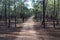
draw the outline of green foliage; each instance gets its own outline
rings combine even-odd
[[[25,5],[25,2],[27,2],[27,0],[15,0],[15,5],[16,7],[14,9],[14,0],[10,0],[10,9],[9,8],[9,0],[6,0],[6,3],[5,0],[0,0],[0,15],[2,13],[3,16],[4,14],[5,9],[4,11],[5,7],[3,6],[6,4],[7,7],[6,8],[7,12],[6,12],[8,16],[9,12],[10,11],[10,15],[14,15],[14,13],[16,8],[16,13],[15,14],[18,16],[20,16],[20,14],[29,15],[35,15],[39,16],[42,15],[43,7],[43,1],[41,0],[31,0],[32,2],[32,4],[33,8],[28,9],[28,6],[27,8],[28,5]],[[58,4],[58,0],[55,0],[55,14],[54,11],[54,0],[46,0],[46,5],[45,3],[46,7],[46,11],[45,15],[49,17],[50,17],[52,16],[50,15],[55,16],[57,12],[58,16],[57,16],[59,19],[60,14],[59,14],[60,12],[60,0]],[[59,3],[59,7],[58,9],[58,5]],[[59,11],[56,10],[58,10],[59,8]]]

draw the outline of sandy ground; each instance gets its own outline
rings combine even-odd
[[[26,21],[26,22],[19,24],[17,24],[18,28],[13,28],[2,30],[0,28],[0,40],[60,40],[60,29],[49,28],[43,29],[45,28],[39,28],[41,27],[40,24],[41,26],[40,22],[35,22],[34,20],[34,16],[29,17]],[[23,28],[20,28],[21,27]]]

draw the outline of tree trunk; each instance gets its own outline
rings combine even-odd
[[[10,28],[10,0],[9,1],[8,9],[9,11],[8,16],[9,18],[8,17],[9,23],[8,24],[8,28]]]
[[[16,5],[15,4],[16,0],[14,0],[14,12],[15,16],[14,14],[15,18],[15,28],[16,26]]]
[[[57,4],[58,8],[58,9],[57,13],[58,11],[57,16],[57,22],[56,20],[57,24],[56,22],[57,26],[59,23],[58,19],[59,11],[59,0],[58,1],[58,6]]]
[[[54,14],[53,19],[53,26],[55,29],[55,9],[56,11],[55,7],[56,9],[55,4],[55,0],[54,1],[54,11],[53,16]]]
[[[6,0],[5,1],[5,24],[7,27],[7,11],[6,6],[7,8],[6,4]]]
[[[43,19],[42,23],[44,28],[45,28],[45,0],[43,0]]]

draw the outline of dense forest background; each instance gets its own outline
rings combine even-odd
[[[46,19],[48,20],[49,19],[54,20],[53,23],[55,25],[54,21],[55,22],[56,20],[57,24],[59,24],[58,21],[59,23],[60,15],[60,0],[30,0],[31,3],[31,5],[28,4],[29,2],[28,3],[29,0],[0,0],[0,20],[5,20],[5,24],[7,24],[7,19],[9,22],[9,26],[10,24],[11,19],[15,18],[13,19],[15,19],[15,24],[17,19],[18,18],[22,18],[24,22],[24,18],[27,18],[31,16],[31,15],[35,15],[35,19],[38,20],[38,21],[43,19],[43,21],[42,21],[45,27],[45,23],[44,23]],[[31,6],[31,9],[30,7]]]

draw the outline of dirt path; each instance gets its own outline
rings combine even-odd
[[[28,18],[26,22],[22,24],[22,28],[23,27],[20,33],[18,34],[20,34],[20,38],[22,39],[19,40],[29,40],[27,39],[32,40],[39,40],[36,34],[36,31],[34,29],[35,22],[34,21],[34,16],[32,16]],[[21,38],[21,36],[22,36],[22,37]],[[17,37],[17,39],[18,39],[18,38]]]
[[[19,32],[5,33],[7,34],[3,33],[5,34],[0,34],[0,38],[4,38],[0,40],[6,40],[4,39],[9,40],[39,40],[37,34],[36,36],[36,31],[34,29],[35,22],[34,21],[34,16],[32,16],[28,18],[27,21],[21,24],[18,24],[20,28],[21,25],[23,27],[21,31]],[[7,31],[8,31],[8,30],[7,29]],[[41,39],[40,38],[40,40],[41,40]]]
[[[28,19],[27,20],[26,22],[22,24],[23,28],[19,34],[21,35],[19,36],[21,40],[59,40],[59,37],[51,36],[55,33],[57,32],[53,31],[55,29],[41,29],[37,31],[34,29],[37,24],[37,28],[38,27],[38,23],[34,21],[34,16],[32,16]],[[59,33],[58,31],[57,33]],[[17,39],[19,39],[18,37]],[[35,25],[35,26],[34,27],[34,25]],[[39,27],[40,27],[40,26],[39,25]]]
[[[54,29],[48,29],[38,28],[40,27],[40,23],[34,21],[34,16],[32,16],[28,18],[26,22],[20,24],[16,24],[19,26],[17,29],[19,30],[17,32],[16,29],[12,29],[8,30],[6,29],[5,33],[4,31],[0,31],[0,40],[60,40],[60,36],[59,37],[56,35],[60,35],[60,31],[60,30]],[[22,29],[18,29],[20,28],[19,27],[23,27]],[[14,32],[10,30],[12,30],[16,31]],[[36,28],[36,29],[35,30],[35,28]],[[9,32],[10,31],[12,32]],[[1,33],[2,32],[4,33]],[[55,38],[55,36],[56,36],[56,37]]]

